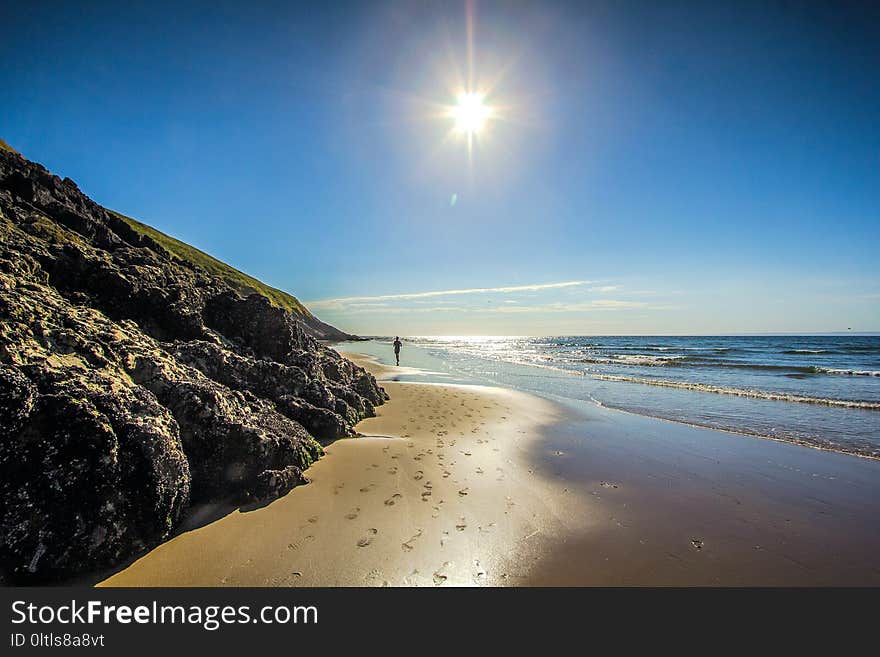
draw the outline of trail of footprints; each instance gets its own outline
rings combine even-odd
[[[440,465],[443,479],[451,478],[455,461],[446,462],[445,449],[455,447],[456,439],[448,437],[450,431],[445,428],[437,405],[428,407],[435,411],[423,418],[431,423],[431,432],[435,437],[435,449],[428,448],[416,453],[412,458],[416,463],[432,456]],[[448,570],[453,564],[447,560],[431,574],[435,585],[440,586],[449,579]],[[356,541],[357,548],[369,548],[379,533],[379,529],[371,527]],[[423,528],[417,528],[416,533],[400,544],[403,551],[412,552],[424,532]],[[388,585],[388,580],[382,580],[379,571],[373,569],[363,578],[370,584]],[[486,573],[478,560],[474,560],[473,580],[476,584],[485,581]],[[426,503],[432,499],[434,486],[429,480],[422,483],[421,500]],[[299,540],[288,544],[288,550],[297,551],[306,543],[316,539],[312,533]],[[393,507],[404,498],[403,493],[395,492],[382,503],[387,507]],[[346,520],[353,521],[359,518],[362,508],[356,505],[343,515]],[[405,432],[412,424],[415,431],[422,431],[421,421],[416,417],[409,417],[408,424],[401,427]],[[390,460],[399,461],[401,454],[391,452],[391,446],[384,446],[381,452]],[[437,519],[441,517],[442,499],[431,507],[431,519]],[[468,409],[464,417],[473,418],[475,412],[481,417],[482,413],[462,400],[460,405]],[[358,489],[361,494],[371,494],[377,487],[376,482],[369,482]],[[463,532],[468,528],[467,519],[463,515],[455,525],[456,532]],[[399,466],[391,462],[385,471],[391,476],[399,473]],[[414,481],[424,481],[425,471],[418,469],[411,475]],[[495,526],[494,522],[477,528],[481,534],[491,532]],[[378,463],[371,463],[365,468],[365,472],[373,472],[383,467]],[[300,530],[318,522],[318,516],[310,516]],[[333,486],[333,494],[338,495],[345,487],[345,483],[338,483]],[[486,422],[478,419],[478,424],[471,433],[480,433]],[[469,487],[458,488],[458,495],[463,498],[469,494]],[[440,543],[442,547],[450,537],[450,531],[444,531]],[[476,445],[489,445],[490,439],[477,438]],[[499,481],[503,480],[504,474],[503,468],[497,467]],[[406,443],[407,450],[415,448],[416,443],[412,440]],[[467,450],[460,450],[461,454],[469,458],[473,453]],[[302,577],[302,571],[292,571],[292,577]],[[473,471],[479,475],[484,474],[483,468],[478,467]],[[447,425],[456,429],[456,422],[450,421]],[[403,438],[412,438],[411,433],[403,433]],[[508,511],[514,503],[508,498]],[[618,486],[602,482],[602,486]],[[464,436],[464,431],[458,431],[459,436]],[[419,574],[416,569],[412,575]],[[452,397],[459,398],[454,392]],[[482,406],[486,410],[492,407]]]
[[[413,439],[411,431],[420,432],[424,424],[435,438],[434,448],[422,448],[410,457],[416,463],[432,458],[437,461],[443,480],[454,476],[452,469],[456,464],[456,460],[446,461],[446,449],[455,448],[457,439],[450,437],[450,429],[457,429],[455,421],[445,421],[438,405],[426,405],[428,414],[408,418],[407,423],[402,428],[402,438]],[[385,466],[387,474],[396,475],[400,472],[399,461],[404,454],[391,452],[393,448],[389,445],[382,448],[383,455],[392,462],[383,466],[378,463],[370,463],[365,468],[365,472],[372,473]],[[471,432],[477,435],[483,431],[486,423],[482,419],[482,413],[471,400],[461,399],[459,404],[467,410],[463,416],[477,422]],[[412,481],[421,482],[420,500],[429,503],[434,497],[434,483],[425,479],[425,471],[417,468],[412,475]],[[454,563],[446,561],[442,563],[432,574],[433,583],[438,586],[444,584],[449,578],[448,572]],[[379,529],[372,527],[365,530],[356,542],[357,548],[369,548],[379,534]],[[399,545],[404,552],[412,552],[425,532],[422,528],[417,528],[415,533]],[[473,581],[478,584],[486,580],[486,572],[478,560],[473,560]],[[364,578],[365,582],[375,585],[388,585],[388,580],[382,580],[379,570],[371,570]],[[384,507],[393,507],[404,499],[402,492],[394,492],[383,501]],[[360,506],[354,506],[343,517],[349,521],[356,521],[363,510]],[[441,518],[441,506],[445,502],[441,499],[431,506],[431,519]],[[369,482],[359,488],[360,494],[369,495],[379,487],[375,482]],[[461,516],[454,526],[455,532],[462,533],[469,527],[465,516]],[[288,549],[297,550],[306,542],[315,539],[314,535],[310,534],[299,541],[290,543]],[[460,498],[466,498],[470,492],[470,486],[460,485],[455,489]],[[480,534],[490,533],[497,525],[493,522],[477,528]],[[440,541],[442,547],[451,537],[450,531],[443,531]],[[345,488],[345,483],[339,483],[333,486],[333,494],[337,495]],[[476,446],[489,445],[492,439],[476,438]],[[496,469],[498,482],[504,480],[504,470],[499,465]],[[406,444],[406,449],[416,449],[416,442],[410,439]],[[306,519],[311,526],[318,522],[317,515]],[[458,450],[465,457],[473,456],[472,450]],[[484,475],[484,470],[478,466],[472,471],[477,475]],[[508,511],[514,504],[508,497],[507,505]],[[298,577],[303,574],[296,570],[292,575]],[[464,436],[464,431],[458,430],[458,436]],[[453,392],[452,397],[458,399],[459,395]],[[414,570],[412,576],[418,575],[418,570]],[[415,404],[422,400],[416,397]],[[482,406],[488,411],[491,406]],[[475,420],[475,413],[480,419]]]

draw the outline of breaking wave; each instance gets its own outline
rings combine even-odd
[[[656,386],[691,390],[703,392],[777,401],[814,404],[868,410],[880,410],[880,402],[873,401],[853,400],[814,397],[803,395],[749,389],[726,387],[701,383],[678,381],[671,381],[655,379],[592,373],[588,375],[597,379],[611,381],[637,383]]]

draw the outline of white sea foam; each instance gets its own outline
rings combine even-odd
[[[802,395],[772,392],[750,389],[731,388],[701,383],[670,381],[656,379],[589,373],[591,377],[602,380],[635,383],[664,387],[683,389],[719,394],[723,394],[760,399],[779,401],[825,405],[866,410],[880,410],[880,402],[829,398],[821,398]]]
[[[663,356],[658,355],[626,354],[611,354],[612,362],[616,362],[624,364],[641,365],[655,366],[667,364],[672,361],[680,360],[687,357],[681,355]]]
[[[865,376],[880,377],[880,371],[874,370],[861,370],[845,369],[823,368],[817,368],[818,371],[830,374],[858,376]]]

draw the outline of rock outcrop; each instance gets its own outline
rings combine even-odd
[[[90,200],[68,179],[63,180],[17,154],[0,149],[0,578],[6,582],[49,582],[114,565],[168,537],[192,503],[218,499],[242,501],[280,496],[303,481],[302,471],[322,454],[321,443],[354,434],[353,426],[387,398],[372,376],[313,338],[314,330],[262,295],[244,296],[224,279],[169,253],[155,240]]]

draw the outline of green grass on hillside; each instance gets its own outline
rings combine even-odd
[[[268,298],[272,303],[297,315],[313,316],[296,298],[287,293],[267,285],[248,275],[185,243],[171,237],[145,224],[116,212],[110,211],[116,216],[128,223],[134,230],[153,239],[175,257],[194,264],[223,279],[239,292],[245,295],[258,293]]]
[[[8,151],[14,153],[18,154],[18,151],[17,151],[10,146],[6,141],[1,138],[0,139],[0,149]]]

